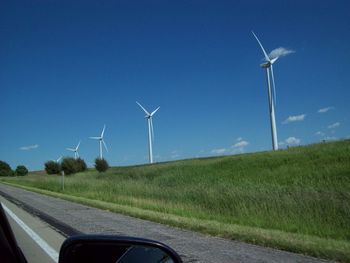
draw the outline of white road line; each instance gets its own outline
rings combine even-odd
[[[57,263],[59,255],[57,251],[56,251],[45,241],[28,226],[19,218],[8,208],[2,202],[2,205],[7,214],[27,233],[49,256]]]

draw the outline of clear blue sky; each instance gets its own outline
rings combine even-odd
[[[263,55],[251,33],[254,29],[268,52],[280,46],[295,52],[277,60],[274,68],[277,92],[276,118],[280,146],[315,143],[323,139],[346,138],[350,136],[350,1],[202,1],[134,1],[2,0],[0,4],[0,106],[1,118],[0,141],[0,160],[7,161],[14,169],[17,164],[24,164],[31,170],[42,169],[45,161],[63,156],[73,156],[65,148],[74,146],[81,140],[80,155],[90,165],[98,154],[98,142],[87,138],[98,135],[106,123],[105,139],[110,150],[105,156],[112,166],[147,163],[147,129],[143,111],[135,104],[136,99],[150,110],[161,107],[154,117],[155,140],[154,145],[155,161],[162,161],[185,158],[267,150],[271,149],[271,141],[265,73],[259,66],[262,61]]]

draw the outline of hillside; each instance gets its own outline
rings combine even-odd
[[[228,238],[246,241],[343,261],[350,263],[350,140],[292,148],[275,152],[264,152],[212,158],[195,159],[149,165],[111,168],[108,172],[99,174],[94,170],[66,177],[65,191],[61,190],[60,176],[34,174],[19,178],[1,178],[1,181],[24,186],[48,194],[135,216]]]

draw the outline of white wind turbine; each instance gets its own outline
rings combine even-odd
[[[278,144],[277,131],[275,118],[275,114],[276,96],[275,85],[273,69],[273,65],[277,60],[279,57],[270,58],[267,54],[261,43],[258,38],[254,33],[252,30],[252,33],[256,39],[263,52],[265,58],[265,62],[260,65],[261,67],[266,69],[267,78],[268,90],[269,105],[270,117],[270,122],[272,134],[272,142],[273,150],[278,150]],[[273,90],[271,88],[271,80],[272,78],[272,82]]]
[[[104,134],[106,126],[107,125],[104,125],[101,135],[97,137],[89,137],[90,139],[94,139],[99,140],[100,155],[100,159],[103,159],[103,153],[102,144],[103,144],[107,152],[108,152],[108,149],[104,140]]]
[[[154,114],[158,111],[160,107],[156,108],[153,112],[149,113],[141,104],[136,101],[136,102],[146,114],[145,118],[147,119],[148,125],[149,149],[149,161],[152,165],[153,161],[152,143],[154,140],[154,134],[152,118]]]
[[[61,155],[58,159],[54,160],[51,160],[57,163],[59,163],[59,162],[62,158],[62,157]]]
[[[76,148],[65,148],[68,150],[74,152],[74,157],[75,159],[79,158],[78,149],[80,145],[81,141],[79,141],[78,146],[77,144]]]

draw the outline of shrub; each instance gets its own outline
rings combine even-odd
[[[78,172],[82,172],[86,170],[87,168],[87,166],[84,160],[80,158],[76,159],[76,160]]]
[[[48,174],[59,174],[61,170],[61,165],[58,163],[54,161],[47,161],[45,164],[45,170],[47,173]]]
[[[2,161],[0,161],[0,176],[9,176],[13,175],[13,172],[10,166],[6,162]]]
[[[76,159],[72,158],[64,158],[61,165],[61,168],[65,173],[67,175],[85,171],[87,168],[87,166],[84,160],[80,158]]]
[[[21,165],[17,166],[17,167],[15,171],[15,174],[18,176],[24,176],[28,174],[28,170],[24,165]]]
[[[76,160],[74,158],[68,157],[70,158],[65,158],[63,159],[61,164],[61,168],[64,172],[67,175],[72,174],[78,172],[78,169]]]
[[[109,167],[109,166],[108,162],[104,159],[96,158],[95,163],[95,167],[98,172],[105,172]]]

